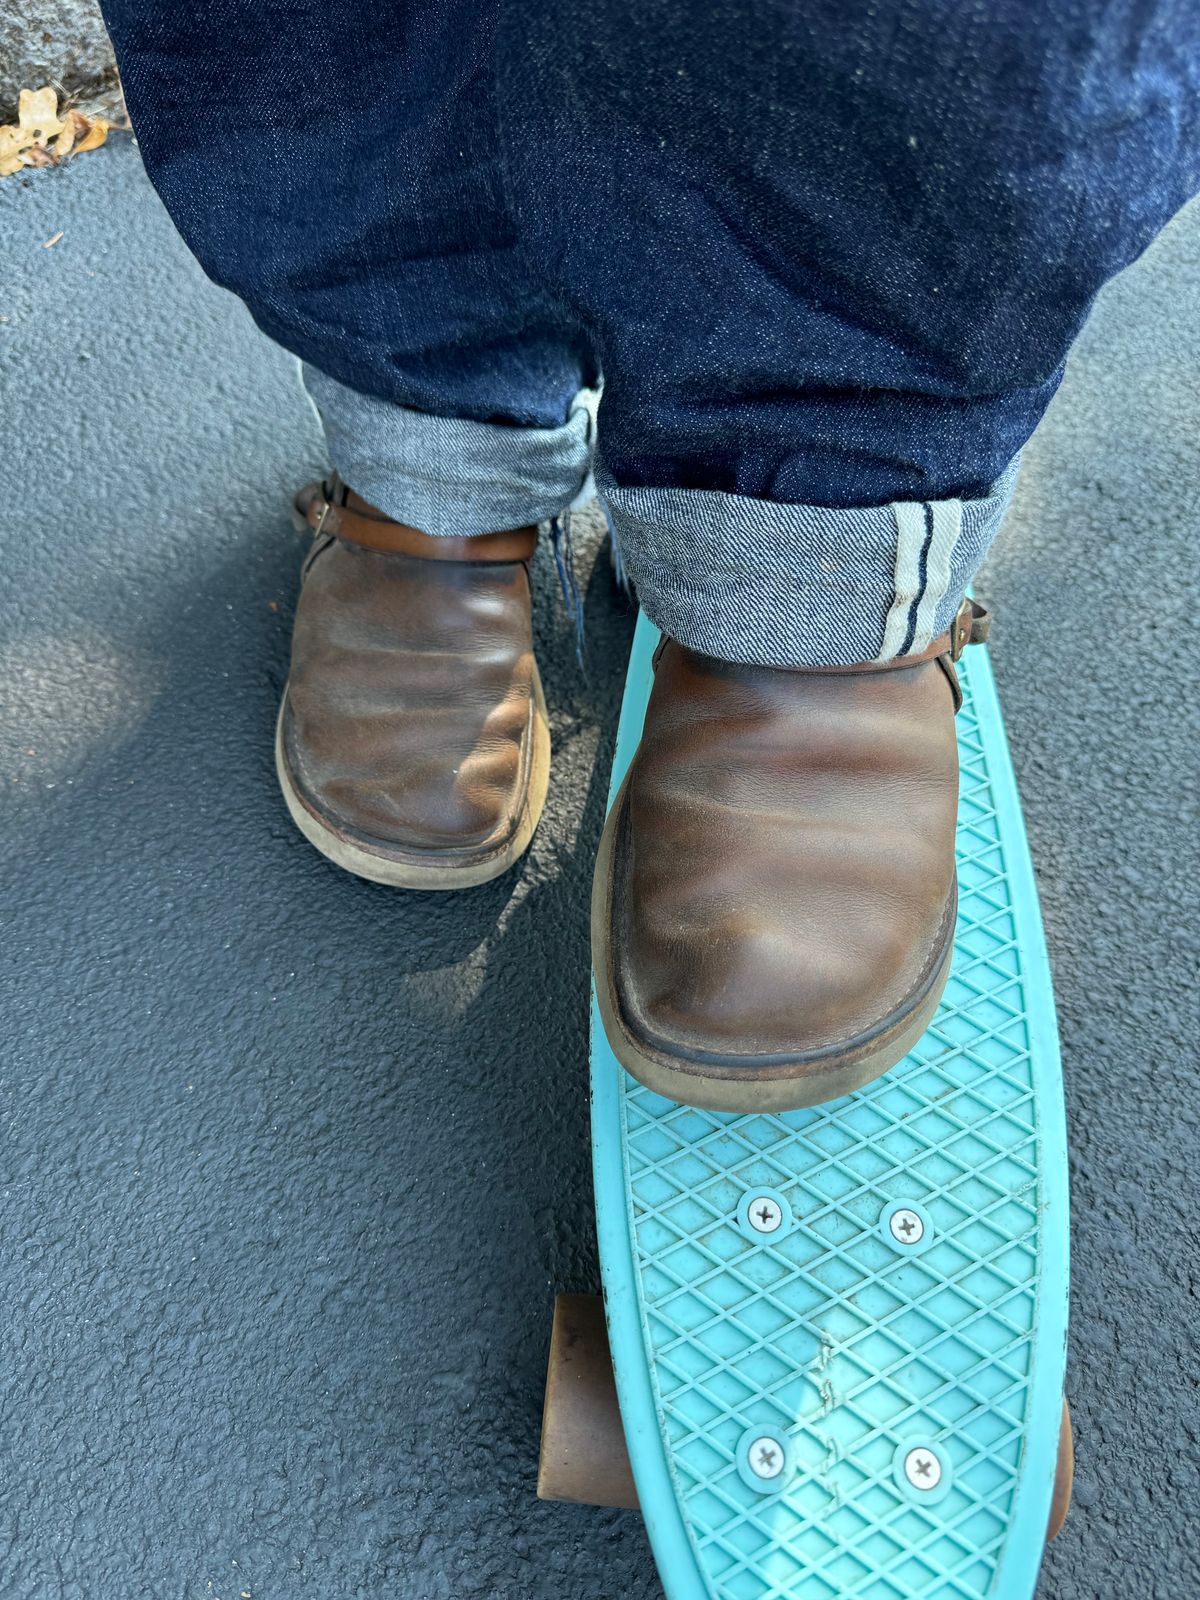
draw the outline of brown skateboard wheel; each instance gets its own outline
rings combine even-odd
[[[602,1299],[598,1296],[563,1294],[556,1298],[547,1371],[537,1490],[540,1498],[609,1507],[637,1508],[638,1503],[618,1405]]]
[[[1067,1515],[1071,1499],[1074,1469],[1073,1433],[1069,1409],[1064,1396],[1057,1465],[1047,1535],[1047,1543],[1059,1534]]]

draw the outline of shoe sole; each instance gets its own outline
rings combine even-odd
[[[925,1032],[938,1008],[953,963],[953,918],[946,951],[931,986],[915,1009],[872,1049],[840,1054],[802,1064],[724,1069],[719,1077],[706,1072],[702,1063],[677,1064],[662,1053],[650,1051],[630,1035],[619,1012],[610,961],[611,893],[614,842],[625,797],[625,784],[611,806],[598,851],[591,907],[591,941],[597,1003],[607,1039],[617,1061],[641,1084],[668,1099],[704,1110],[743,1114],[770,1113],[803,1109],[841,1098],[875,1080],[903,1060]]]
[[[499,877],[513,865],[527,849],[542,814],[548,790],[551,759],[551,745],[548,718],[540,677],[535,663],[533,679],[534,700],[531,733],[532,747],[529,780],[518,826],[504,845],[480,860],[453,865],[415,862],[376,852],[344,836],[322,818],[305,802],[294,782],[284,754],[282,732],[285,697],[276,722],[275,763],[278,780],[290,816],[302,835],[325,857],[356,876],[391,887],[435,891],[450,891],[473,887]]]

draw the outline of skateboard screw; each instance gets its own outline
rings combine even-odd
[[[888,1226],[892,1237],[901,1245],[916,1245],[924,1236],[924,1224],[920,1216],[914,1211],[908,1208],[899,1208],[890,1215]]]
[[[792,1470],[790,1449],[785,1435],[769,1425],[758,1422],[743,1432],[736,1448],[736,1461],[738,1473],[744,1483],[755,1493],[767,1494],[781,1491],[788,1482]]]
[[[904,1458],[903,1468],[906,1479],[915,1489],[928,1491],[936,1488],[941,1479],[942,1473],[941,1463],[937,1455],[931,1450],[918,1447],[909,1450]]]
[[[777,1478],[784,1468],[784,1453],[777,1441],[769,1436],[761,1436],[751,1441],[748,1451],[748,1464],[756,1477],[768,1481]]]
[[[780,1227],[783,1219],[781,1208],[777,1202],[766,1196],[757,1196],[750,1201],[747,1214],[752,1228],[758,1233],[769,1234],[776,1232]]]

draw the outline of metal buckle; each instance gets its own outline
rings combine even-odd
[[[973,619],[972,603],[968,600],[964,600],[955,615],[951,628],[951,659],[956,662],[961,656],[967,644],[971,642]]]
[[[986,642],[990,631],[991,615],[987,609],[968,597],[961,604],[951,625],[951,660],[957,661],[968,644]]]

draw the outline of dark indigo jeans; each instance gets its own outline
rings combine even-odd
[[[1048,403],[1093,296],[1200,186],[1200,7],[1195,0],[461,0],[191,0],[104,0],[136,129],[151,178],[204,269],[243,298],[266,333],[300,355],[342,476],[384,510],[436,533],[478,532],[555,515],[584,491],[598,426],[597,478],[646,609],[669,634],[718,656],[778,663],[849,661],[919,649],[946,624],[996,530],[1014,482],[1017,456]]]

